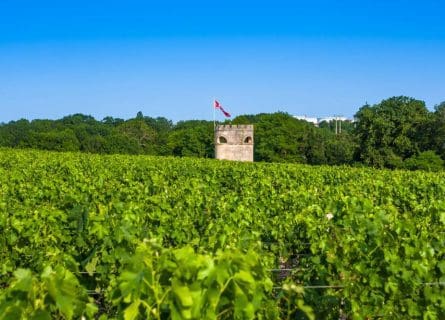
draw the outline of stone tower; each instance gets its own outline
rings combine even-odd
[[[215,158],[220,159],[240,161],[247,161],[252,162],[253,160],[254,148],[253,133],[253,125],[217,125],[215,129]]]

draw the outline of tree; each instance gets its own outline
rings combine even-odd
[[[105,137],[105,142],[104,147],[105,153],[112,154],[141,154],[142,152],[140,145],[138,143],[137,139],[131,138],[127,136],[122,134],[118,130],[113,130],[111,134]]]
[[[107,124],[105,125],[117,126],[125,122],[125,120],[120,118],[115,118],[108,116],[102,119],[102,123]]]
[[[423,101],[417,100],[404,96],[388,98],[373,106],[366,105],[361,108],[355,116],[357,121],[355,131],[359,147],[357,154],[357,159],[368,165],[379,167],[388,167],[393,168],[401,165],[403,160],[419,153],[422,149],[422,131],[421,131],[428,119],[428,112]]]
[[[317,128],[314,126],[308,129],[307,144],[305,148],[305,156],[307,160],[307,163],[316,165],[327,164],[326,151],[326,144],[328,140],[333,134],[327,130]]]
[[[77,125],[81,124],[85,124],[94,125],[97,121],[90,115],[86,115],[79,113],[75,114],[66,116],[59,120],[58,120],[54,122],[59,122],[65,125],[77,126]]]
[[[445,160],[445,101],[435,106],[435,111],[433,115],[432,126],[432,130],[431,139],[430,139],[432,147],[431,149],[435,150],[437,154],[441,156],[441,158]]]
[[[405,168],[412,170],[438,171],[443,170],[444,168],[444,160],[442,160],[440,156],[435,153],[435,152],[430,150],[423,152],[404,161]]]
[[[161,155],[167,155],[171,154],[168,145],[168,138],[174,127],[172,121],[162,117],[153,118],[145,116],[144,120],[147,125],[155,130],[156,132],[155,144],[156,154]]]
[[[30,135],[31,131],[31,126],[29,121],[25,119],[21,119],[17,121],[12,121],[5,125],[1,126],[0,133],[0,145],[7,147],[18,147],[24,148],[33,147],[32,144]]]
[[[130,140],[132,140],[137,144],[139,151],[138,153],[151,154],[155,154],[156,131],[154,129],[147,125],[143,118],[137,118],[135,119],[131,119],[123,123],[116,128],[118,133],[123,135]]]
[[[213,123],[209,121],[191,120],[189,121],[182,121],[178,122],[173,130],[168,137],[168,146],[172,155],[179,156],[186,156],[210,158],[214,157],[214,145],[213,138],[214,134],[213,127]]]
[[[330,165],[340,165],[347,164],[351,165],[354,161],[354,155],[357,149],[357,145],[352,135],[347,133],[341,133],[343,134],[334,135],[329,138],[325,143],[326,144],[325,149],[326,162]]]
[[[107,153],[106,144],[107,146],[107,140],[104,136],[98,135],[89,135],[84,138],[81,142],[81,151],[92,153],[97,153],[101,154],[103,153]]]
[[[45,132],[33,132],[32,135],[33,142],[34,142],[32,146],[35,148],[47,150],[58,151],[79,151],[80,147],[80,143],[77,138],[74,132],[70,129],[65,129],[60,131],[56,130],[49,131]]]
[[[104,123],[96,120],[91,116],[78,113],[64,117],[61,120],[51,121],[53,128],[60,131],[68,128],[74,132],[80,144],[80,151],[95,153],[105,153],[105,144],[106,140],[105,137],[109,135],[113,129],[113,125],[107,125]]]
[[[252,123],[256,126],[254,128],[255,136],[254,157],[256,161],[279,162],[297,162],[304,163],[308,162],[306,152],[308,148],[308,142],[311,132],[314,128],[313,125],[304,121],[295,119],[294,117],[286,113],[280,112],[270,114],[259,114],[254,116],[246,115],[238,117],[233,120],[233,124],[243,124]]]

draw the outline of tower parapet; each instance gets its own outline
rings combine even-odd
[[[217,125],[215,129],[215,159],[221,159],[239,161],[246,161],[253,162],[253,151],[254,143],[253,136],[254,130],[253,125]]]

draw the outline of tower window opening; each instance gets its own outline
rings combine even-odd
[[[223,144],[227,143],[227,139],[225,137],[221,136],[218,138],[218,142],[222,144]]]
[[[244,143],[251,144],[252,142],[252,137],[249,136],[244,139]]]

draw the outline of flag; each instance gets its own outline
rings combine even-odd
[[[216,109],[220,109],[223,114],[227,117],[231,117],[230,113],[229,113],[223,109],[223,108],[217,100],[215,100],[214,103],[214,108]]]

